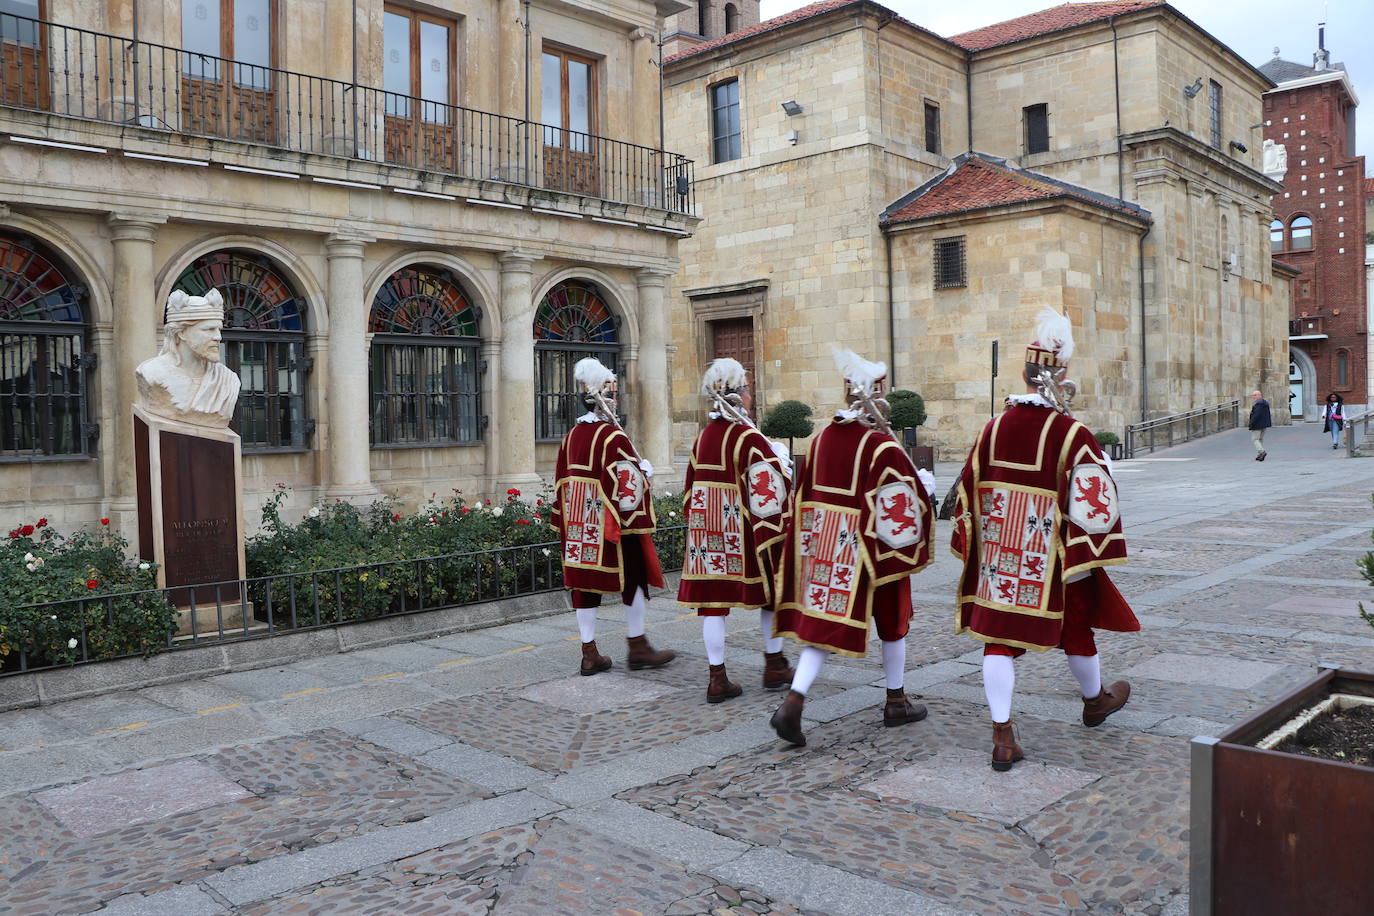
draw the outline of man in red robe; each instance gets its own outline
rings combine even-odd
[[[807,743],[800,725],[806,695],[830,652],[858,658],[866,654],[869,628],[875,625],[880,636],[887,691],[882,723],[889,728],[924,719],[926,708],[907,699],[904,690],[905,648],[911,610],[909,577],[930,564],[933,511],[926,489],[918,480],[916,469],[888,430],[880,384],[886,373],[885,365],[869,362],[848,351],[836,352],[849,403],[811,443],[803,475],[797,480],[778,580],[776,631],[804,644],[790,691],[770,721],[780,738],[801,747]]]
[[[1027,650],[1062,649],[1084,697],[1083,724],[1094,728],[1127,703],[1131,686],[1123,680],[1104,687],[1092,628],[1136,632],[1140,625],[1103,568],[1127,562],[1118,498],[1109,463],[1091,432],[1068,413],[1075,386],[1064,377],[1073,348],[1072,329],[1067,319],[1046,307],[1038,319],[1036,342],[1027,349],[1023,375],[1029,394],[1009,397],[1005,411],[986,425],[966,462],[959,485],[952,547],[965,563],[958,594],[957,630],[984,642],[984,685],[994,726],[993,770],[1005,771],[1023,757],[1011,718],[1015,659]]]
[[[714,359],[703,379],[702,390],[713,401],[708,423],[696,440],[684,487],[684,514],[688,523],[686,551],[678,596],[679,604],[698,608],[709,665],[707,703],[718,703],[742,694],[742,686],[729,680],[725,665],[725,621],[732,608],[759,609],[764,646],[763,687],[769,689],[785,687],[794,675],[782,650],[782,639],[773,635],[773,574],[777,568],[787,517],[789,467],[784,461],[785,451],[775,447],[749,420],[752,397],[743,366],[733,358]]]
[[[594,358],[585,358],[575,366],[574,377],[583,390],[588,413],[579,418],[563,440],[558,454],[552,518],[560,536],[565,587],[570,588],[582,641],[581,675],[593,675],[612,667],[611,660],[598,652],[595,641],[597,610],[604,594],[620,594],[625,607],[628,646],[627,665],[631,670],[660,667],[675,658],[674,652],[656,650],[647,642],[644,625],[648,586],[665,586],[651,535],[656,525],[648,482],[653,468],[638,456],[630,439],[619,426],[615,414],[616,375]]]

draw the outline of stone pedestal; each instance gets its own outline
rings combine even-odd
[[[216,602],[224,606],[224,626],[242,625],[241,591],[239,581],[245,576],[240,437],[231,430],[189,424],[160,417],[135,404],[133,416],[140,555],[158,563],[158,586],[170,589],[169,599],[183,611],[182,629],[189,633],[190,606],[196,606],[199,632],[217,629]],[[205,583],[228,583],[208,587]]]

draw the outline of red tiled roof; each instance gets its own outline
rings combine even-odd
[[[864,0],[823,0],[791,11],[756,24],[696,45],[665,58],[663,63],[668,64],[724,45],[808,19],[849,6],[861,4]]]
[[[1107,2],[1066,3],[1062,5],[952,36],[949,40],[970,50],[977,51],[999,46],[1133,12],[1167,5],[1166,0],[1112,0]]]
[[[1093,205],[1149,220],[1148,213],[1132,205],[1088,190],[1023,171],[1010,169],[984,158],[979,154],[965,154],[953,173],[936,180],[922,191],[918,189],[916,197],[883,217],[885,223],[892,224],[1040,200],[1071,197]]]

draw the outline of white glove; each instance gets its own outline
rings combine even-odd
[[[640,459],[638,466],[645,476],[647,478],[651,479],[655,473],[652,464],[646,459]]]
[[[923,468],[918,468],[916,473],[918,479],[925,489],[928,496],[933,499],[936,491],[936,482],[935,478],[931,472]]]
[[[791,455],[786,445],[776,440],[770,440],[770,445],[775,455],[780,461],[787,476],[791,477],[793,472]]]

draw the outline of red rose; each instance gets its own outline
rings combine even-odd
[[[103,526],[107,526],[111,523],[109,518],[101,518],[99,523]]]
[[[20,535],[27,537],[33,534],[35,530],[33,525],[24,525],[20,530]]]
[[[465,515],[470,513],[470,509],[466,508],[462,508],[460,512],[460,514]]]
[[[12,539],[16,539],[20,537],[20,533],[19,529],[12,529],[8,536]]]
[[[97,588],[99,584],[96,579],[90,579],[86,581],[86,586],[89,590],[93,590]]]
[[[45,518],[41,518],[37,521],[36,526],[38,528],[42,528],[48,525],[48,520]]]
[[[517,519],[516,522],[517,525],[526,525],[530,524],[529,520],[525,519]]]
[[[391,517],[393,518],[393,522],[398,522],[401,518],[400,514],[395,514]]]
[[[518,497],[521,495],[521,491],[516,488],[511,488],[506,491],[508,496],[514,497]]]

